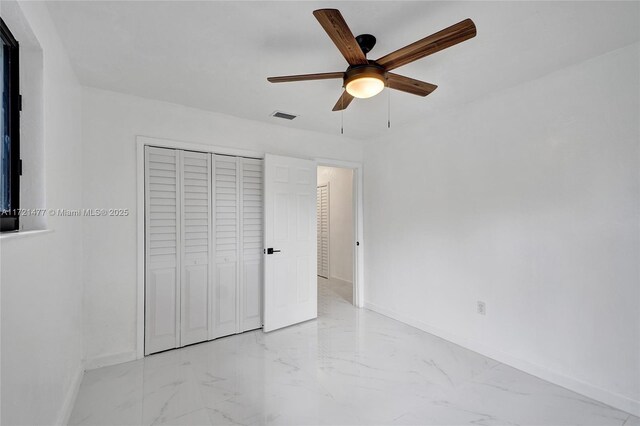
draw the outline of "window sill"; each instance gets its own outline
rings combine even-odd
[[[0,240],[3,241],[9,240],[18,239],[41,235],[51,233],[53,232],[53,229],[45,229],[43,230],[30,230],[26,231],[8,232],[0,234]]]

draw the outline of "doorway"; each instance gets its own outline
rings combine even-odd
[[[350,168],[327,166],[317,166],[317,270],[319,291],[331,292],[350,304],[354,304],[355,237],[356,229],[354,207],[354,170]]]

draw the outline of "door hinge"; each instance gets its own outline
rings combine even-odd
[[[21,177],[22,176],[23,170],[23,166],[22,159],[19,159],[18,164],[18,173]]]
[[[23,101],[22,95],[18,95],[18,107],[19,111],[22,111]]]

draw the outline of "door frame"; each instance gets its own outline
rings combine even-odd
[[[256,151],[213,145],[138,135],[136,141],[136,215],[137,253],[136,260],[137,266],[136,289],[137,298],[136,305],[136,347],[135,354],[119,357],[118,362],[124,362],[134,359],[144,359],[145,293],[145,229],[144,146],[151,146],[165,148],[188,150],[218,154],[264,159],[265,151]],[[364,215],[363,182],[363,168],[362,163],[323,158],[305,157],[316,161],[316,165],[347,168],[354,170],[354,181],[353,186],[354,200],[354,275],[353,279],[354,297],[354,305],[360,308],[364,308],[364,232],[363,219]],[[283,155],[297,156],[297,153],[283,153]],[[355,245],[356,240],[360,242],[359,246]]]
[[[353,171],[352,191],[353,193],[353,222],[354,226],[353,255],[353,305],[359,308],[364,308],[365,281],[364,276],[364,213],[363,180],[363,163],[322,158],[316,158],[317,166],[323,166],[350,169]]]

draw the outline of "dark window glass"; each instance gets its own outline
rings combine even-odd
[[[5,24],[0,17],[0,33],[2,44],[2,48],[0,52],[0,76],[2,80],[2,108],[0,118],[0,231],[10,231],[18,229],[19,190],[20,167],[19,148],[19,113],[20,107],[19,78],[19,50],[17,42]]]

